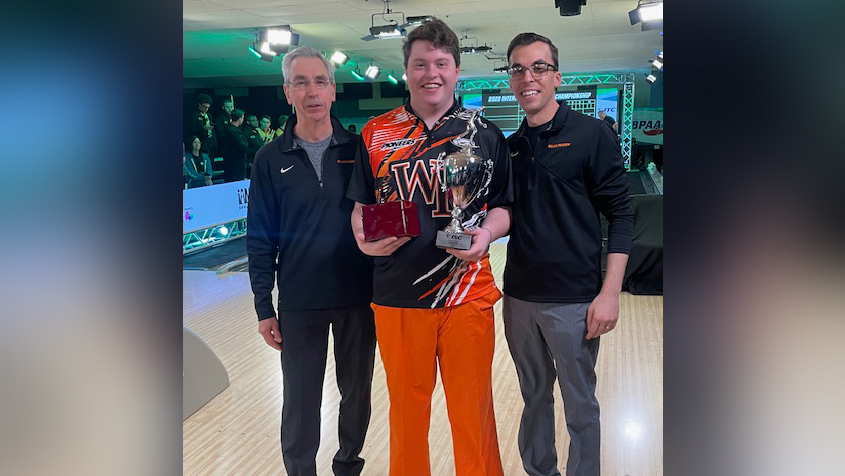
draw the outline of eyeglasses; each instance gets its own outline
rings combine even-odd
[[[305,90],[309,88],[312,83],[311,81],[303,79],[298,79],[292,82],[288,82],[293,90]],[[324,90],[330,83],[330,81],[326,79],[316,79],[313,83],[318,90]]]
[[[557,71],[557,67],[547,63],[538,61],[531,65],[527,68],[520,65],[516,65],[507,69],[507,72],[511,79],[523,79],[526,69],[530,69],[532,76],[536,78],[544,76],[549,70],[553,71]]]

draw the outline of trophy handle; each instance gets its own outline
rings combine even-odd
[[[447,192],[446,179],[446,172],[445,161],[446,153],[441,151],[437,158],[436,174],[439,180],[440,184],[441,192]]]

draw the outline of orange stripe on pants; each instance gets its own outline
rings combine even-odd
[[[503,472],[498,445],[492,395],[492,364],[495,342],[493,304],[502,296],[498,289],[476,300],[453,307],[438,309],[414,309],[387,307],[373,304],[378,345],[385,369],[390,400],[390,476],[429,476],[431,472],[428,440],[431,410],[431,398],[435,386],[438,360],[444,388],[453,441],[457,476],[502,476]]]

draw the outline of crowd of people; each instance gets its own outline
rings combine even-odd
[[[212,120],[211,108],[213,104],[212,96],[202,93],[197,96],[197,108],[191,115],[185,133],[183,171],[184,184],[186,188],[199,187],[216,183],[242,180],[249,177],[256,152],[265,144],[282,135],[288,118],[287,114],[278,117],[276,129],[272,127],[272,118],[267,115],[246,114],[243,110],[235,108],[233,99],[225,99],[222,103],[220,113]],[[214,162],[215,157],[222,159]]]
[[[441,20],[434,19],[410,31],[402,47],[409,97],[404,105],[368,121],[357,135],[330,113],[336,97],[334,67],[318,50],[302,45],[283,58],[284,94],[295,110],[278,138],[281,147],[263,147],[254,154],[246,244],[259,333],[280,355],[282,373],[281,454],[288,475],[316,476],[316,455],[320,443],[321,401],[329,338],[332,332],[337,382],[341,396],[338,420],[339,447],[331,464],[334,475],[360,475],[365,462],[360,457],[369,424],[376,334],[386,376],[390,405],[389,476],[430,475],[428,436],[433,391],[439,365],[451,427],[457,476],[503,476],[493,404],[494,303],[503,298],[504,331],[516,370],[524,404],[517,441],[525,471],[532,476],[558,476],[553,390],[556,379],[563,397],[569,442],[567,476],[600,475],[600,424],[595,369],[601,336],[615,329],[619,316],[619,297],[632,239],[633,220],[628,183],[615,131],[607,122],[581,114],[554,98],[561,81],[557,48],[546,36],[521,32],[507,49],[509,84],[526,115],[518,131],[506,139],[496,125],[462,108],[454,97],[461,61],[459,37]],[[472,241],[467,250],[436,247],[436,235],[450,223],[448,194],[433,171],[467,142],[491,175],[465,210],[463,224]],[[402,200],[415,204],[420,234],[367,240],[362,219],[363,207]],[[489,259],[490,243],[509,234],[503,290],[495,284]],[[196,126],[208,138],[213,127],[203,117],[211,103],[200,100]],[[599,213],[608,219],[606,275],[601,269],[602,234]],[[234,136],[244,113],[235,109],[225,132]],[[248,136],[236,148],[244,157],[251,148]],[[236,177],[245,173],[246,166],[234,160]],[[278,284],[277,301],[271,294]]]

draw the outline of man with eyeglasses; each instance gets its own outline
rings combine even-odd
[[[451,222],[446,191],[442,190],[436,172],[440,160],[448,154],[458,152],[457,140],[467,134],[469,115],[457,102],[454,95],[460,69],[459,38],[442,20],[426,21],[409,33],[402,50],[410,98],[404,105],[370,120],[360,131],[368,150],[357,163],[347,195],[357,202],[352,221],[359,247],[367,254],[375,257],[373,304],[380,351],[385,368],[390,400],[390,476],[430,475],[431,471],[428,444],[432,395],[439,367],[445,393],[454,447],[456,476],[501,476],[503,472],[498,444],[492,394],[492,365],[495,335],[493,305],[502,296],[494,281],[488,254],[489,243],[507,233],[510,222],[511,182],[507,145],[497,126],[479,117],[472,152],[490,164],[493,176],[466,209],[464,225],[473,236],[470,250],[442,249],[435,246],[436,234]],[[376,189],[384,201],[409,200],[417,205],[420,233],[418,237],[389,237],[367,243],[363,232],[362,205],[377,203]]]
[[[217,149],[217,136],[214,125],[208,112],[213,102],[212,98],[206,94],[200,93],[197,97],[197,110],[194,111],[189,119],[188,132],[186,139],[195,136],[200,137],[202,144],[202,151],[208,154],[210,158],[216,157]]]
[[[360,137],[349,133],[329,111],[335,99],[334,66],[318,51],[305,45],[286,54],[282,63],[285,97],[294,110],[283,134],[258,150],[252,170],[247,218],[247,246],[250,279],[259,321],[258,331],[268,345],[281,352],[283,395],[281,426],[281,452],[288,476],[316,476],[316,454],[320,443],[322,390],[327,358],[329,329],[333,335],[336,376],[341,399],[338,420],[339,448],[331,464],[335,476],[360,476],[365,461],[358,456],[363,448],[371,411],[370,399],[375,349],[375,332],[370,302],[372,294],[372,261],[357,248],[349,219],[354,203],[345,196],[356,157],[364,150]],[[271,296],[275,283],[278,287],[278,315]]]
[[[518,443],[525,471],[531,476],[559,476],[556,451],[553,388],[556,377],[564,402],[566,424],[571,439],[566,467],[566,476],[600,475],[600,428],[595,369],[600,336],[616,328],[619,311],[619,297],[631,242],[633,219],[625,169],[613,131],[598,120],[570,109],[565,102],[556,103],[555,92],[563,80],[558,70],[558,50],[548,38],[534,33],[521,33],[512,40],[508,48],[510,86],[526,116],[519,129],[508,138],[514,178],[515,201],[505,270],[503,310],[505,333],[517,372],[525,406],[521,418]],[[602,235],[599,212],[609,220],[607,273],[602,284],[601,262]]]

